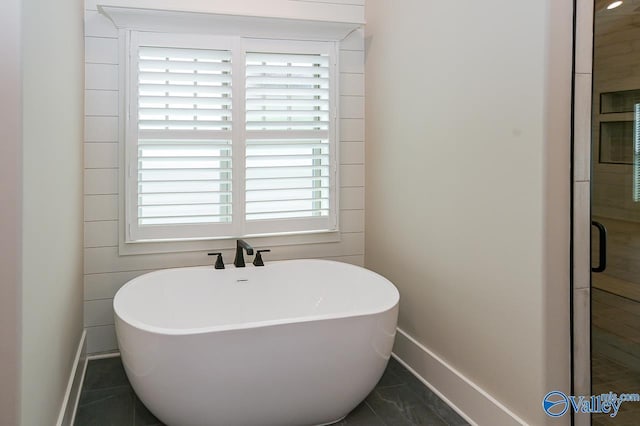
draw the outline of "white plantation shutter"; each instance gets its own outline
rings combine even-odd
[[[332,168],[329,136],[331,127],[330,107],[331,97],[330,76],[330,59],[328,54],[257,53],[248,51],[246,58],[246,210],[247,229],[251,232],[262,227],[274,231],[328,229],[332,203],[331,196]],[[263,221],[271,221],[268,226]]]
[[[129,233],[132,240],[146,239],[197,238],[223,232],[229,235],[233,216],[232,177],[232,55],[230,50],[145,45],[145,39],[141,36],[132,50],[131,67],[134,71],[131,86],[136,96],[130,104],[132,117],[130,130],[135,136],[135,163],[130,164],[130,180],[131,186]]]
[[[150,47],[141,46],[138,51],[138,122],[140,130],[231,130],[231,87],[232,81],[231,52],[199,49]]]
[[[227,38],[217,43],[191,36],[176,36],[130,32],[130,44],[128,98],[126,195],[127,241],[229,237],[258,234],[333,230],[336,226],[336,171],[334,142],[335,122],[332,59],[328,43],[274,42],[286,53],[272,53],[274,49],[246,51],[238,41]]]
[[[140,139],[138,146],[138,225],[184,224],[201,223],[231,222],[231,141]]]

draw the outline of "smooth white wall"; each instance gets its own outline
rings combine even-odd
[[[80,0],[22,0],[23,118],[23,172],[22,317],[21,426],[38,426],[54,424],[58,416],[82,331],[82,184],[83,82],[83,8]]]
[[[514,418],[542,425],[549,420],[541,409],[541,397],[552,389],[569,390],[569,240],[572,7],[571,0],[534,0],[514,2],[508,0],[447,2],[431,0],[368,0],[366,7],[366,250],[365,265],[391,279],[401,291],[399,327],[498,403]],[[457,393],[444,395],[465,412],[465,400]],[[437,387],[441,384],[427,374],[425,378]]]
[[[85,36],[86,54],[85,163],[84,267],[85,301],[84,324],[87,329],[88,353],[118,350],[114,328],[112,300],[117,290],[129,280],[146,272],[162,268],[204,265],[211,264],[207,251],[223,251],[225,262],[232,263],[234,242],[211,241],[206,251],[133,255],[121,255],[118,245],[119,216],[118,191],[121,174],[118,155],[119,127],[118,105],[120,68],[117,31],[111,22],[97,11],[95,0],[86,0],[85,5]],[[326,258],[360,265],[364,265],[364,46],[363,31],[355,31],[340,45],[340,154],[340,241],[272,247],[265,261],[298,258]],[[170,0],[153,2],[137,0],[128,2],[128,6],[188,9],[251,15],[260,14],[271,16],[302,19],[327,19],[340,20],[351,17],[356,21],[362,21],[364,14],[364,0],[316,0],[310,1],[288,0],[244,0],[231,2],[220,0],[178,2]]]
[[[0,55],[3,59],[0,69],[0,92],[3,100],[0,104],[0,132],[1,136],[0,153],[0,339],[0,424],[10,426],[18,424],[19,408],[19,400],[20,340],[19,336],[20,312],[20,301],[21,208],[21,71],[20,0],[5,0],[0,3]]]

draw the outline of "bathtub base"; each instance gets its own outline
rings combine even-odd
[[[395,335],[397,306],[384,314],[289,324],[211,334],[207,336],[175,336],[157,335],[125,326],[116,321],[117,334],[126,373],[137,395],[154,415],[169,426],[286,426],[328,425],[338,422],[354,409],[369,394],[381,377],[387,364]]]

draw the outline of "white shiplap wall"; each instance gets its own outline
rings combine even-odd
[[[120,256],[118,249],[118,184],[120,176],[118,150],[119,124],[118,109],[119,71],[118,34],[112,23],[97,11],[95,0],[85,0],[85,55],[86,59],[84,193],[84,283],[85,289],[84,324],[87,329],[88,353],[95,353],[117,350],[114,326],[112,303],[116,291],[129,280],[141,274],[161,268],[206,265],[211,263],[206,251]],[[340,218],[342,234],[339,242],[274,247],[266,261],[296,258],[326,258],[360,265],[364,264],[364,44],[363,31],[359,30],[350,35],[340,46]],[[364,0],[269,0],[271,12],[281,10],[281,17],[303,18],[313,12],[323,17],[338,20],[360,14],[364,17]],[[236,8],[247,7],[245,13],[251,14],[252,0],[245,0],[234,4]],[[231,261],[233,254],[232,250],[223,250],[226,263]],[[216,250],[216,243],[212,242],[207,252]],[[261,7],[268,2],[260,0]]]

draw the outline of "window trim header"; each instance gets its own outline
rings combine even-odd
[[[118,29],[158,32],[177,33],[191,33],[271,39],[304,40],[315,41],[341,41],[354,31],[363,26],[364,22],[342,22],[259,16],[237,15],[206,12],[197,10],[192,11],[184,10],[166,10],[135,8],[118,5],[98,4],[98,11],[111,20]]]

